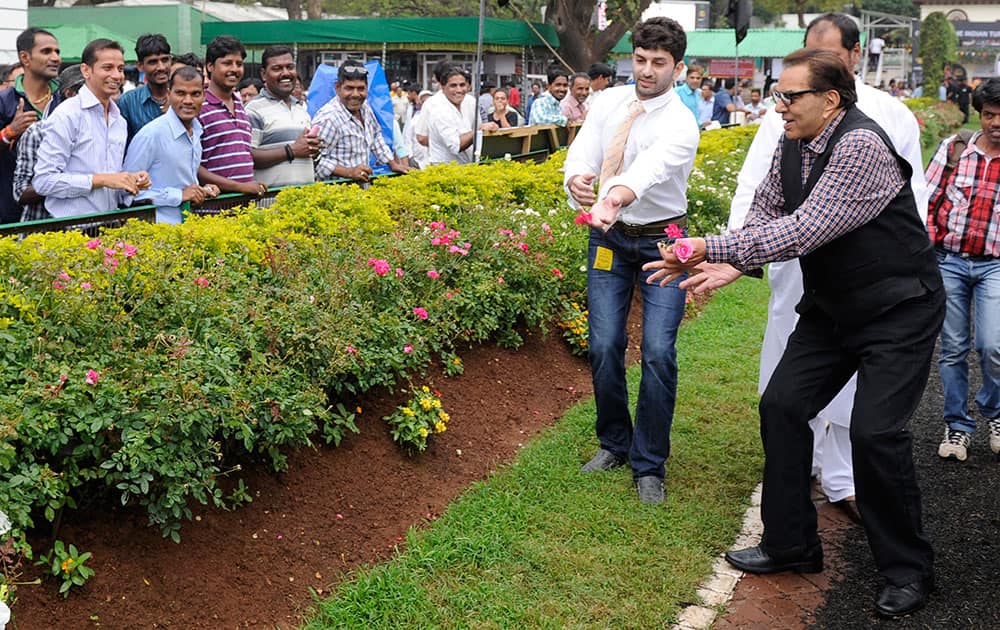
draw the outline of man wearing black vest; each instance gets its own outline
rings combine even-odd
[[[759,546],[725,554],[729,563],[751,573],[821,572],[823,561],[815,508],[809,497],[813,435],[807,421],[829,403],[856,370],[859,376],[851,423],[851,436],[858,506],[879,573],[887,580],[875,603],[879,614],[894,618],[922,608],[933,585],[933,550],[922,526],[920,497],[913,464],[911,438],[906,425],[923,395],[936,338],[944,316],[944,293],[933,250],[918,214],[909,182],[912,167],[896,153],[884,131],[857,109],[854,79],[834,53],[806,48],[787,56],[775,93],[786,133],[773,158],[771,171],[758,187],[743,229],[718,236],[686,239],[660,249],[664,260],[646,266],[660,269],[649,280],[667,282],[704,260],[729,263],[746,272],[759,274],[764,263],[799,258],[803,273],[804,295],[796,309],[801,316],[760,402],[761,432],[765,455],[762,509],[764,532]]]

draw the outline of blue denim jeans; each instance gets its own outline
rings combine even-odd
[[[944,419],[952,429],[973,433],[977,425],[968,412],[969,381],[967,356],[972,345],[972,329],[975,329],[975,348],[979,356],[982,376],[982,385],[975,398],[980,413],[989,418],[1000,416],[1000,259],[968,259],[938,250],[937,255],[946,293],[947,311],[940,338],[939,368],[944,392]]]
[[[661,258],[656,244],[662,237],[645,236],[629,237],[614,228],[606,233],[591,229],[588,262],[589,352],[597,412],[596,430],[601,447],[630,462],[634,478],[653,476],[664,479],[665,462],[670,450],[670,433],[676,396],[677,372],[675,341],[685,305],[685,292],[677,288],[678,278],[666,287],[645,284],[645,279],[651,274],[640,269],[644,263]],[[633,429],[625,374],[626,326],[634,290],[638,282],[642,293],[643,303],[641,377]],[[606,254],[598,256],[599,247],[610,251],[610,262]],[[608,270],[595,268],[595,259],[599,259],[597,267],[611,265]]]

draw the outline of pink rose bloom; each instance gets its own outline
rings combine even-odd
[[[505,284],[505,280],[503,276],[499,276],[497,280],[497,283],[503,285],[501,284]]]
[[[403,352],[407,354],[408,354],[412,353],[413,349],[413,345],[408,343],[404,345]]]
[[[404,276],[404,272],[402,268],[397,267],[395,271],[398,278],[399,276],[400,278]]]
[[[351,345],[348,345],[345,350],[347,353],[353,355],[357,353],[357,349]]]
[[[194,282],[196,285],[202,288],[208,287],[210,283],[209,280],[204,277],[199,277],[194,280]]]
[[[561,279],[565,276],[564,275],[562,271],[557,268],[552,268],[552,273],[557,277]]]
[[[69,274],[65,271],[64,271],[59,274],[59,279],[68,281],[70,278]]]
[[[368,264],[374,271],[377,275],[382,276],[386,275],[390,271],[390,266],[387,261],[380,259],[368,258]]]
[[[92,250],[96,249],[100,247],[101,243],[100,239],[96,238],[87,242],[86,245],[87,248]]]
[[[133,246],[128,244],[124,244],[123,249],[124,254],[126,258],[130,259],[130,258],[134,257],[137,252],[137,248]]]
[[[431,270],[427,271],[427,276],[432,279],[436,279],[440,278],[440,273],[435,270]]]
[[[65,288],[66,287],[62,283],[57,280],[53,281],[52,285],[54,289],[60,290]]]
[[[683,238],[683,233],[681,229],[675,224],[671,224],[664,230],[668,238],[676,239]]]
[[[86,384],[91,385],[96,385],[99,380],[100,376],[98,372],[92,369],[87,372],[85,380]]]
[[[419,319],[424,320],[428,319],[428,313],[426,309],[422,307],[416,307],[411,310]]]
[[[574,220],[575,224],[580,225],[590,225],[592,221],[592,214],[581,210],[577,216]]]
[[[694,252],[694,248],[693,247],[688,239],[679,239],[672,246],[672,251],[677,258],[682,263],[686,263],[690,258]]]
[[[83,282],[79,285],[83,289],[90,289],[91,287],[91,283],[87,282]]]
[[[526,243],[522,242],[518,244],[518,248],[524,253],[529,253],[529,247]]]

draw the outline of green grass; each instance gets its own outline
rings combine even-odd
[[[680,369],[678,399],[667,478],[668,500],[658,507],[638,504],[628,468],[597,475],[582,475],[578,468],[595,450],[593,400],[575,406],[553,427],[524,448],[512,464],[462,494],[432,526],[408,532],[405,551],[390,562],[365,569],[337,589],[331,599],[316,603],[315,616],[306,628],[650,628],[669,626],[684,602],[696,601],[695,589],[709,572],[714,559],[736,537],[751,491],[759,480],[762,461],[756,406],[758,355],[767,309],[768,289],[765,281],[744,279],[718,292],[698,319],[683,325],[677,345]],[[638,367],[629,370],[630,391],[638,391]]]

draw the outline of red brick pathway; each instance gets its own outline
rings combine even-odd
[[[810,574],[745,575],[738,584],[725,613],[718,618],[713,625],[714,630],[781,629],[794,630],[807,627],[813,623],[813,611],[822,605],[829,589],[843,573],[843,564],[839,552],[846,530],[856,526],[847,516],[827,502],[823,494],[814,488],[813,499],[818,511],[820,533],[824,548],[825,569],[822,573]]]

